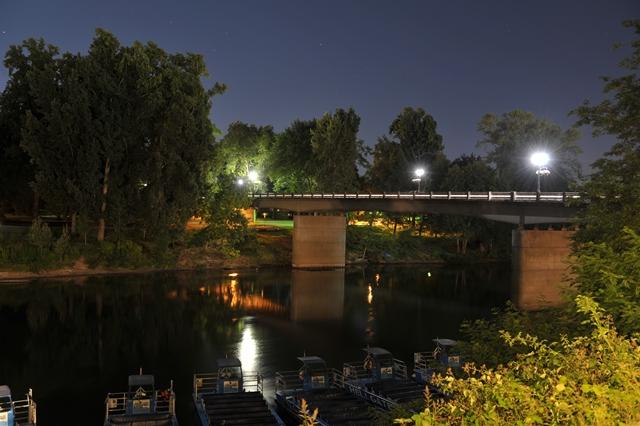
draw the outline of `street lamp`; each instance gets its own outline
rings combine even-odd
[[[237,185],[239,186],[243,186],[244,184],[244,180],[241,178],[240,177],[237,181]]]
[[[537,192],[540,193],[541,191],[541,176],[546,176],[550,174],[550,171],[547,166],[550,161],[550,157],[548,153],[544,152],[536,152],[531,155],[530,160],[532,164],[536,167],[537,183]]]
[[[254,170],[250,170],[247,175],[249,181],[251,182],[252,186],[252,192],[255,192],[256,184],[259,183],[259,176],[258,172]]]
[[[422,176],[424,176],[425,172],[426,171],[422,168],[418,168],[414,171],[414,176],[415,174],[416,178],[412,179],[412,182],[417,182],[418,184],[418,192],[420,192],[420,188],[421,184]]]

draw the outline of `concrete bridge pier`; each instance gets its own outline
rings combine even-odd
[[[292,267],[297,268],[345,268],[346,246],[346,216],[341,215],[294,215],[294,222],[292,246]]]
[[[548,307],[560,306],[563,302],[562,294],[566,286],[565,279],[570,272],[568,262],[571,251],[571,238],[574,231],[564,230],[533,230],[517,229],[512,231],[512,300],[517,307],[527,310],[536,310]]]

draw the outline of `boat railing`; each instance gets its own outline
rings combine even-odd
[[[397,406],[398,403],[390,399],[376,393],[366,388],[365,386],[356,384],[347,378],[338,369],[332,369],[331,373],[333,386],[340,388],[352,394],[358,398],[369,402],[386,410],[390,410]]]
[[[36,408],[36,404],[32,397],[32,391],[30,388],[26,399],[13,401],[14,414],[15,418],[15,424],[27,424],[36,425],[37,421]]]
[[[264,380],[263,376],[259,372],[254,374],[247,374],[243,376],[244,391],[256,391],[261,393],[263,392]]]
[[[217,383],[218,377],[217,373],[197,373],[193,375],[193,384],[194,394],[197,399],[200,393],[208,394],[209,393],[215,393],[217,390]]]
[[[346,380],[354,381],[359,381],[364,379],[368,379],[372,377],[371,370],[366,369],[363,365],[362,361],[350,361],[343,364],[343,374]]]
[[[304,390],[304,384],[301,379],[298,371],[281,371],[276,373],[276,380],[275,382],[276,392],[293,391]]]
[[[393,374],[394,378],[402,379],[406,380],[408,377],[407,367],[405,362],[401,360],[393,358]]]
[[[414,370],[419,370],[426,371],[430,364],[432,364],[435,360],[433,352],[426,351],[424,352],[418,352],[414,353]]]
[[[105,403],[105,420],[113,416],[124,415],[127,411],[127,401],[133,398],[135,394],[134,392],[119,392],[115,393],[108,393]],[[175,415],[175,394],[173,390],[173,385],[170,386],[172,387],[167,390],[157,390],[154,394],[156,407],[156,413],[167,413]]]

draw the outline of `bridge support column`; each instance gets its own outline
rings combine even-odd
[[[568,257],[571,251],[570,245],[573,231],[563,230],[531,230],[517,229],[512,231],[512,299],[517,307],[527,310],[534,310],[561,305],[563,302],[562,293],[566,286],[565,279],[569,273]]]
[[[326,216],[294,215],[294,222],[292,248],[292,267],[297,268],[325,268],[344,267],[346,251],[346,216]]]

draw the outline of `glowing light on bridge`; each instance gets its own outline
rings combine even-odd
[[[548,153],[544,152],[536,152],[531,155],[530,160],[533,165],[537,167],[543,167],[548,165],[550,161],[550,157]]]

